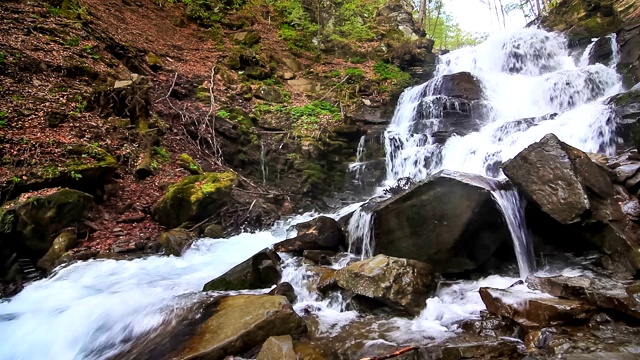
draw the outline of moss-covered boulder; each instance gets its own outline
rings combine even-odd
[[[252,289],[260,289],[267,288],[277,283],[280,279],[281,275],[278,267],[280,259],[276,253],[271,250],[264,249],[228,271],[224,274],[210,281],[204,286],[203,291],[226,291]]]
[[[226,205],[229,201],[233,185],[236,179],[236,175],[231,171],[216,173],[211,172],[200,175],[188,176],[179,182],[171,186],[166,194],[159,202],[155,208],[155,214],[158,221],[161,225],[173,228],[178,227],[188,221],[201,221],[212,215],[217,211]]]
[[[81,220],[93,203],[93,197],[80,191],[69,189],[60,189],[50,194],[33,196],[25,200],[18,199],[5,203],[0,209],[0,264],[4,264],[14,254],[21,257],[37,260],[48,252],[53,244],[54,236],[66,227]],[[4,270],[0,268],[0,272]]]
[[[290,303],[283,296],[257,295],[239,295],[224,298],[219,301],[212,316],[203,323],[192,337],[186,342],[184,348],[172,359],[222,359],[230,355],[239,355],[265,342],[269,337],[286,335],[299,336],[306,332],[306,323],[293,310]]]
[[[66,231],[57,236],[48,252],[37,263],[38,267],[42,268],[49,271],[53,269],[57,264],[58,260],[68,251],[78,245],[78,240],[75,232]]]
[[[561,2],[551,9],[548,15],[542,19],[542,26],[555,31],[564,32],[568,37],[570,41],[578,43],[588,43],[593,38],[597,38],[617,31],[622,26],[624,19],[620,16],[616,4],[620,1],[608,0],[592,0],[588,1],[578,0],[566,0]]]

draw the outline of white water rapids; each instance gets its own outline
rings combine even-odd
[[[406,90],[400,98],[396,112],[385,136],[387,155],[387,186],[405,177],[421,181],[442,168],[502,178],[498,165],[548,133],[555,133],[561,140],[586,151],[613,153],[615,146],[615,137],[603,99],[620,91],[621,83],[613,68],[573,60],[561,36],[533,29],[497,35],[475,47],[455,51],[442,57],[435,78],[427,83]],[[290,223],[309,219],[303,216],[278,225],[269,231],[241,234],[226,240],[201,239],[181,257],[154,256],[130,261],[96,260],[77,263],[59,270],[49,278],[30,284],[17,296],[0,304],[0,358],[29,360],[62,359],[100,359],[109,357],[126,348],[135,337],[169,320],[174,309],[192,301],[205,283],[263,248],[287,237],[286,228]],[[518,279],[492,276],[477,282],[466,281],[440,290],[417,319],[393,321],[396,330],[388,333],[386,340],[400,342],[428,338],[444,339],[455,331],[459,320],[476,316],[484,308],[477,291],[479,286],[507,287]],[[443,144],[437,143],[432,134],[440,129],[442,114],[437,110],[436,101],[446,101],[453,110],[460,104],[454,99],[438,99],[437,89],[442,76],[468,70],[481,81],[485,98],[480,129],[463,136],[452,136]],[[341,298],[336,295],[326,298],[306,289],[310,273],[294,259],[287,259],[284,266],[283,280],[293,283],[298,297],[295,310],[309,309],[319,318],[321,331],[334,332],[360,315],[354,311],[347,311]],[[496,194],[514,236],[526,238],[526,226],[518,215],[520,204],[517,194],[505,192]],[[372,255],[371,215],[359,210],[350,226],[360,239],[357,255],[362,258]],[[532,266],[530,254],[521,266]],[[528,125],[515,120],[531,118]],[[529,252],[526,242],[520,252]],[[340,213],[355,210],[358,204]]]

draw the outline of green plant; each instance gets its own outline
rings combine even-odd
[[[16,102],[20,102],[25,99],[21,96],[17,95],[13,95],[12,94],[11,99]]]
[[[378,61],[373,68],[374,72],[380,80],[387,80],[406,81],[410,79],[410,75],[404,72],[394,65],[390,64],[380,61]]]
[[[72,115],[77,116],[84,112],[86,108],[87,104],[87,101],[83,99],[81,95],[76,95],[74,98],[75,104],[73,110],[69,113]]]
[[[61,12],[60,8],[56,7],[49,7],[48,11],[52,16],[56,17],[60,16]]]
[[[80,39],[77,37],[73,37],[65,41],[64,42],[65,45],[70,46],[76,47],[80,45]]]
[[[361,64],[366,62],[367,60],[367,58],[363,57],[354,57],[349,59],[349,62],[353,64]]]
[[[5,111],[0,111],[0,128],[2,128],[6,126],[7,122],[6,123],[7,112]]]
[[[6,54],[4,52],[0,52],[0,66],[4,64],[6,61]]]
[[[266,85],[273,86],[277,84],[277,82],[276,80],[272,78],[268,78],[268,79],[263,80],[263,83]]]
[[[340,76],[341,75],[341,71],[339,70],[334,70],[332,71],[323,75],[326,77],[331,78],[335,78]]]
[[[354,68],[347,68],[349,69],[345,69],[344,74],[349,76],[353,78],[360,78],[364,77],[364,72],[362,69]]]
[[[216,113],[216,117],[224,119],[229,119],[230,115],[230,113],[228,111],[224,110],[220,110]]]
[[[154,147],[153,149],[155,154],[163,161],[166,162],[170,161],[171,158],[167,151],[162,147]]]
[[[73,170],[71,170],[69,174],[70,174],[71,178],[77,181],[78,180],[82,178],[82,175],[79,173]]]
[[[11,180],[11,182],[15,184],[20,184],[18,183],[22,182],[22,179],[18,178],[20,177],[13,176],[10,180]]]

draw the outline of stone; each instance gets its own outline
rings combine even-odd
[[[232,171],[218,173],[206,173],[202,175],[193,175],[187,177],[175,184],[170,186],[168,191],[158,203],[154,210],[156,218],[161,225],[172,228],[178,227],[187,221],[201,221],[212,215],[224,206],[230,201],[230,195],[237,176]]]
[[[51,247],[49,250],[37,263],[38,267],[42,268],[50,272],[56,266],[59,259],[68,251],[78,245],[78,240],[75,233],[68,231],[63,232],[55,238]]]
[[[203,291],[226,291],[252,289],[261,289],[268,288],[274,285],[279,281],[281,276],[279,267],[280,259],[276,253],[268,249],[264,249],[243,262],[237,265],[222,275],[210,281],[204,285]]]
[[[279,103],[283,101],[282,95],[278,88],[274,86],[261,86],[255,91],[254,96],[255,98],[275,103]]]
[[[221,359],[231,355],[239,355],[253,348],[262,344],[270,337],[287,335],[300,336],[306,332],[306,323],[293,310],[290,303],[283,296],[257,295],[239,295],[223,298],[218,302],[213,313],[185,343],[184,347],[173,359],[179,360],[212,359]]]
[[[193,175],[203,175],[204,171],[202,168],[192,157],[185,153],[182,153],[178,158],[177,162],[179,166]]]
[[[613,58],[614,54],[611,42],[612,42],[612,38],[608,36],[604,36],[597,39],[594,44],[589,55],[589,65],[593,65],[599,63],[608,66],[611,62]]]
[[[294,350],[297,356],[297,360],[333,360],[338,357],[334,354],[334,351],[327,346],[323,344],[314,343],[307,341],[294,341]]]
[[[293,287],[290,283],[286,282],[282,282],[270,291],[269,291],[268,295],[280,295],[285,297],[290,303],[294,303],[296,301],[297,297],[295,293],[295,291]]]
[[[251,47],[256,44],[260,42],[261,38],[261,36],[257,33],[253,31],[242,31],[232,35],[232,39],[238,42],[247,47]]]
[[[127,87],[133,84],[133,80],[116,80],[113,89],[118,89]]]
[[[297,60],[292,58],[286,57],[280,57],[279,60],[283,63],[291,70],[294,72],[299,72],[303,70],[304,70],[304,66]]]
[[[508,339],[499,339],[501,340],[482,342],[477,342],[465,344],[444,346],[441,351],[441,355],[434,358],[441,360],[479,359],[521,359],[522,357],[519,351],[520,342]]]
[[[282,336],[274,336],[269,338],[263,345],[256,359],[259,360],[298,360],[294,350],[292,338],[290,335],[284,335]]]
[[[295,92],[310,93],[315,93],[320,91],[320,85],[308,79],[304,78],[297,78],[299,79],[288,80],[287,85],[291,87]]]
[[[156,71],[157,71],[163,67],[163,65],[162,61],[158,56],[153,53],[148,53],[145,58],[146,60],[147,65],[151,70]]]
[[[630,164],[622,165],[613,170],[616,176],[615,182],[624,184],[626,180],[634,176],[640,169],[640,163],[636,163],[634,164]]]
[[[223,238],[224,236],[224,229],[221,225],[215,224],[211,224],[207,226],[206,227],[203,232],[203,237],[212,238],[216,239],[217,238]]]
[[[640,319],[640,282],[623,282],[597,275],[583,275],[574,277],[558,276],[546,277],[528,276],[527,283],[530,288],[542,291],[551,295],[571,299],[580,300],[603,309],[612,309],[636,318]]]
[[[460,72],[449,75],[444,75],[438,89],[434,92],[440,95],[471,101],[480,100],[482,99],[482,87],[479,80],[469,72]]]
[[[613,107],[614,113],[614,118],[616,126],[616,136],[622,140],[622,146],[638,148],[640,145],[640,125],[638,122],[640,119],[640,91],[636,90],[631,90],[614,96],[607,100],[607,104]]]
[[[619,256],[624,260],[620,265],[631,271],[640,268],[640,253],[634,234],[627,229],[627,222],[620,206],[614,198],[614,188],[609,176],[602,167],[593,162],[587,154],[562,142],[554,134],[547,134],[538,142],[532,144],[510,160],[503,164],[503,170],[506,176],[531,199],[544,212],[561,224],[582,224],[581,234],[601,249],[604,253],[614,257]]]
[[[525,327],[534,328],[567,325],[579,323],[586,323],[595,312],[595,308],[581,301],[562,299],[542,294],[520,292],[513,290],[507,290],[491,288],[480,288],[479,293],[488,311],[493,314],[510,318]]]
[[[258,66],[249,66],[244,69],[244,75],[251,79],[258,80],[265,80],[271,77],[271,71],[262,67]]]
[[[383,255],[378,255],[372,258],[354,263],[340,270],[336,274],[337,285],[354,293],[384,302],[390,306],[404,310],[413,315],[418,315],[426,305],[426,300],[432,293],[435,288],[435,280],[433,271],[429,265],[414,260],[395,258]]]
[[[314,262],[319,265],[331,265],[332,263],[331,258],[337,254],[337,253],[333,251],[319,250],[305,250],[303,253],[303,257]]]
[[[345,237],[340,224],[334,219],[324,216],[320,216],[307,222],[296,225],[299,234],[293,238],[282,241],[274,245],[274,250],[281,252],[302,252],[306,250],[322,250],[339,251],[340,248],[346,248]]]
[[[172,229],[166,232],[161,235],[159,241],[164,251],[165,255],[181,256],[184,251],[192,244],[196,237],[194,234],[184,229],[176,228],[177,229]]]
[[[492,190],[499,188],[499,183],[481,176],[450,171],[441,171],[425,181],[414,186],[406,191],[379,204],[374,211],[374,236],[375,240],[374,253],[415,260],[427,263],[440,273],[456,273],[477,268],[488,261],[503,241],[510,241],[510,236],[504,224],[503,217],[491,195]]]
[[[567,360],[635,360],[640,356],[636,353],[623,353],[601,352],[596,353],[584,354],[567,354],[564,358]]]

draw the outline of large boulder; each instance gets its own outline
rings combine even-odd
[[[509,290],[490,288],[480,288],[479,293],[488,311],[493,314],[510,318],[523,326],[530,327],[543,327],[565,325],[588,322],[589,318],[595,314],[595,308],[585,303],[579,301],[556,298],[545,294],[534,294]]]
[[[616,126],[616,136],[622,140],[622,146],[640,148],[640,125],[638,121],[640,120],[640,90],[631,90],[614,96],[606,102],[614,109],[614,119]]]
[[[262,344],[270,337],[286,335],[297,336],[306,333],[306,323],[293,310],[289,302],[283,296],[257,295],[238,295],[221,299],[217,304],[213,315],[206,320],[173,359],[185,360],[206,359],[222,359],[230,355],[239,355],[253,348]]]
[[[49,271],[53,269],[57,264],[58,260],[68,251],[78,245],[78,240],[75,232],[68,231],[63,232],[55,238],[50,249],[37,263],[38,267],[42,268]]]
[[[374,232],[375,244],[374,253],[415,260],[427,263],[440,273],[455,273],[477,268],[490,259],[498,247],[505,241],[509,241],[510,237],[501,213],[491,195],[491,191],[499,186],[499,183],[481,176],[449,171],[441,171],[428,180],[417,185],[407,191],[380,204],[374,211]]]
[[[539,141],[531,145],[503,165],[503,170],[507,177],[515,184],[544,212],[561,224],[579,224],[581,234],[594,243],[607,254],[616,259],[620,269],[634,270],[640,268],[640,253],[635,236],[628,228],[628,223],[620,206],[614,198],[614,187],[609,176],[602,167],[592,161],[587,154],[562,142],[554,134],[548,134]]]
[[[449,97],[471,101],[481,100],[483,97],[483,93],[481,84],[478,78],[468,72],[461,72],[442,76],[441,81],[437,82],[437,86],[433,93]]]
[[[201,221],[214,214],[229,202],[231,193],[236,177],[235,173],[230,172],[212,173],[206,173],[203,175],[195,175],[189,176],[177,183],[170,186],[168,191],[155,207],[155,214],[159,223],[164,226],[171,228],[177,227],[188,221]]]
[[[164,233],[160,236],[159,242],[163,249],[165,254],[168,255],[179,256],[192,244],[196,237],[194,234],[184,229],[176,228],[177,229],[172,229]]]
[[[345,249],[345,236],[339,223],[334,219],[324,216],[320,216],[307,222],[296,225],[298,235],[293,238],[282,241],[274,245],[274,249],[279,252],[302,252],[308,250],[326,250],[337,251],[341,248]]]
[[[276,253],[268,249],[264,249],[231,269],[224,274],[210,281],[204,285],[203,291],[225,291],[251,289],[260,289],[267,288],[275,284],[279,281],[281,276],[279,267],[280,259]]]
[[[572,277],[562,276],[552,276],[548,277],[536,276],[528,276],[527,283],[530,288],[541,291],[559,297],[583,301],[599,308],[615,310],[633,317],[640,319],[640,282],[622,282],[612,279],[592,274]]]
[[[434,274],[430,266],[424,263],[412,260],[389,257],[384,255],[378,255],[372,258],[354,263],[340,270],[336,274],[337,284],[341,287],[361,295],[381,301],[391,306],[404,310],[413,315],[418,315],[425,306],[426,300],[432,293],[435,288]]]

